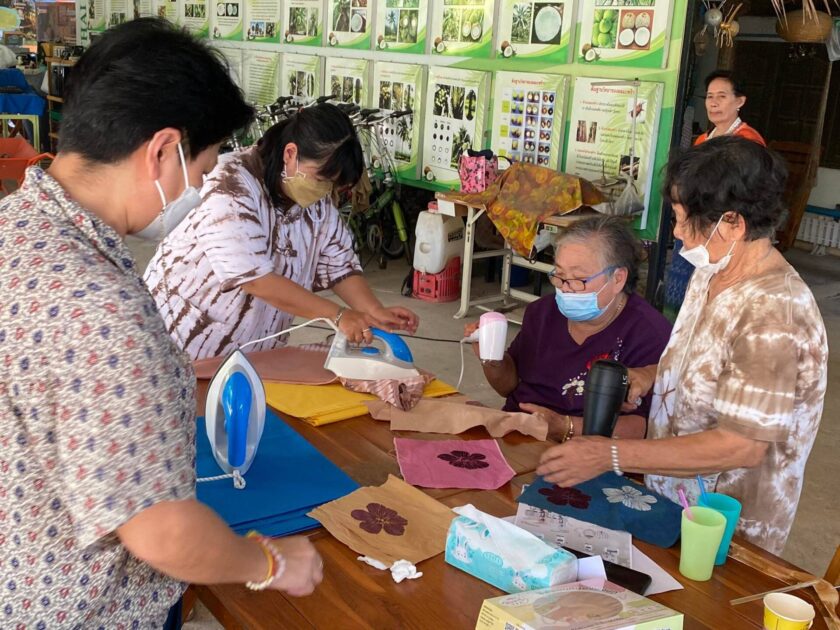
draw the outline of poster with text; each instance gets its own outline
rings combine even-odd
[[[501,0],[501,12],[498,18],[498,27],[496,57],[502,59],[520,58],[558,63],[569,63],[572,50],[572,34],[575,21],[575,2],[571,0]]]
[[[105,5],[105,11],[107,18],[107,27],[110,28],[126,22],[134,18],[133,3],[129,0],[106,0]]]
[[[282,62],[280,95],[297,97],[299,102],[306,102],[319,96],[322,87],[321,72],[321,58],[313,55],[295,54],[284,54]]]
[[[109,21],[106,11],[106,4],[105,0],[88,0],[87,9],[88,31],[101,32],[105,30]]]
[[[280,26],[281,8],[279,0],[246,0],[247,29],[246,36],[247,41],[258,43],[280,43]]]
[[[246,98],[251,102],[261,105],[265,105],[273,103],[279,95],[278,84],[278,73],[280,62],[280,54],[272,52],[246,50],[243,55],[244,77],[244,90]]]
[[[436,54],[475,57],[491,57],[495,0],[437,0],[433,4],[430,32],[432,40],[432,53]]]
[[[428,105],[426,106],[423,143],[423,178],[442,189],[459,186],[458,164],[461,156],[468,148],[479,149],[483,148],[485,112],[489,88],[489,73],[445,67],[430,67],[428,82]]]
[[[327,44],[332,47],[370,50],[372,23],[372,6],[368,5],[374,0],[328,0]]]
[[[181,9],[180,24],[185,27],[188,31],[199,37],[207,37],[209,34],[209,17],[207,12],[209,0],[182,0]]]
[[[641,82],[638,91],[631,85],[596,85],[607,81],[601,79],[578,77],[575,81],[569,125],[570,129],[565,162],[565,171],[599,183],[608,189],[614,199],[624,188],[626,175],[632,175],[637,189],[644,203],[644,211],[641,228],[645,228],[654,166],[656,141],[662,102],[663,83]],[[635,127],[635,145],[633,145],[634,123]]]
[[[616,65],[649,68],[662,68],[666,67],[673,4],[673,0],[582,0],[577,41],[577,61],[594,65]]]
[[[426,42],[429,0],[375,0],[378,4],[376,14],[376,48],[385,51],[424,54],[426,49]]]
[[[137,19],[146,17],[150,17],[154,15],[153,3],[152,0],[133,0],[133,19]]]
[[[387,161],[398,176],[408,179],[416,179],[419,159],[424,79],[424,68],[419,65],[398,64],[379,62],[374,64],[373,105],[385,113],[411,110],[412,114],[389,120],[379,126],[380,139],[370,144],[370,153],[375,165]],[[386,150],[388,155],[382,156]]]
[[[241,41],[243,37],[244,13],[244,4],[243,0],[221,0],[214,3],[211,1],[211,6],[215,3],[215,9],[213,12],[213,19],[212,38],[216,40],[233,41]]]
[[[322,46],[323,20],[322,12],[323,4],[321,0],[286,0],[284,7],[283,22],[284,42],[301,45]]]
[[[369,100],[368,88],[370,83],[369,61],[362,59],[349,59],[338,57],[331,57],[326,59],[325,72],[325,88],[322,94],[333,95],[334,99],[341,102],[354,104],[363,108],[367,107]]]
[[[229,47],[218,46],[218,49],[223,55],[228,64],[230,76],[238,86],[244,87],[243,76],[243,53],[242,49]]]
[[[493,106],[491,147],[498,155],[506,157],[513,161],[545,166],[556,170],[559,165],[564,130],[565,126],[563,116],[569,77],[562,75],[534,74],[506,72],[497,72],[494,76]],[[508,164],[505,160],[500,160],[500,168],[507,168]]]
[[[157,0],[156,9],[156,13],[157,17],[168,20],[173,23],[177,23],[179,16],[179,4],[178,0]]]

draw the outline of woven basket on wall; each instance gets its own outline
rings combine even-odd
[[[815,11],[812,18],[806,17],[804,10],[787,12],[786,19],[780,19],[776,25],[776,30],[779,36],[791,43],[820,43],[826,41],[833,27],[833,18],[823,11]]]

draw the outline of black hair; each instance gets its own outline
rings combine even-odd
[[[787,176],[787,168],[779,155],[755,142],[741,137],[729,135],[711,139],[687,150],[672,155],[666,168],[662,193],[669,202],[681,204],[685,210],[689,227],[696,234],[707,235],[722,216],[733,211],[743,217],[746,225],[746,240],[753,240],[772,236],[783,218],[784,202],[783,197]]]
[[[737,97],[745,97],[746,95],[743,89],[743,85],[737,76],[732,71],[724,70],[715,70],[705,78],[705,86],[707,91],[712,82],[717,79],[723,79],[730,83],[733,93]]]
[[[141,18],[109,29],[83,54],[69,75],[59,139],[59,150],[78,154],[93,163],[115,163],[125,158],[164,128],[176,128],[184,134],[183,148],[192,156],[221,141],[250,122],[254,112],[230,77],[227,63],[219,53],[186,32],[159,18]]]
[[[320,164],[319,175],[332,181],[339,187],[355,185],[361,177],[365,166],[361,145],[357,134],[349,117],[337,107],[329,103],[323,103],[300,109],[297,113],[271,127],[259,141],[258,148],[264,171],[264,181],[275,205],[284,206],[291,205],[280,189],[279,178],[284,168],[283,155],[287,145],[293,143],[297,146],[299,159],[314,161]]]
[[[628,294],[632,294],[638,281],[639,273],[638,269],[642,259],[642,246],[625,219],[612,216],[596,216],[577,221],[564,230],[557,240],[554,248],[558,249],[564,242],[575,241],[579,242],[594,237],[601,239],[600,254],[606,267],[626,268],[627,272],[627,279],[622,291]]]

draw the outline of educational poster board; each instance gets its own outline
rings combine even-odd
[[[107,28],[111,28],[118,25],[133,19],[133,4],[128,0],[106,0],[105,5],[105,11],[107,18]]]
[[[279,0],[245,0],[246,4],[247,27],[245,39],[250,42],[259,43],[280,43],[280,29],[281,7]]]
[[[280,95],[298,97],[302,102],[319,96],[322,87],[321,70],[321,58],[313,55],[295,54],[284,54],[282,62]]]
[[[323,94],[334,96],[336,100],[346,103],[351,103],[364,108],[369,102],[370,68],[369,61],[362,59],[349,59],[338,57],[328,57],[325,64],[325,84]]]
[[[490,74],[485,72],[445,67],[431,67],[429,71],[426,113],[423,134],[423,178],[436,188],[444,190],[459,186],[458,165],[460,157],[468,148],[479,149],[484,146],[485,110],[488,98]]]
[[[260,105],[267,105],[273,103],[279,95],[278,84],[278,71],[280,63],[280,54],[273,52],[245,50],[243,55],[244,67],[244,91],[247,100]]]
[[[426,50],[426,44],[429,0],[374,0],[378,3],[375,16],[376,24],[376,48],[381,51],[420,54],[424,54]]]
[[[482,58],[489,58],[491,54],[495,0],[434,0],[432,4],[431,33],[433,54]]]
[[[327,0],[328,4],[327,29],[327,44],[332,47],[369,50],[371,45],[371,35],[373,27],[372,14],[372,0]]]
[[[506,72],[496,72],[494,78],[491,146],[500,155],[508,158],[515,162],[519,161],[557,169],[562,150],[565,121],[563,117],[569,78],[563,75],[533,74]],[[505,169],[509,164],[504,160],[500,160],[500,168]]]
[[[283,24],[284,42],[292,44],[310,46],[321,46],[323,38],[323,0],[285,0],[283,12]]]
[[[604,79],[578,77],[575,82],[570,119],[565,166],[566,172],[576,174],[592,181],[605,181],[616,184],[618,190],[623,189],[623,180],[618,180],[621,174],[632,173],[645,204],[640,227],[645,228],[649,205],[660,114],[662,103],[662,83],[642,82],[638,90],[638,97],[634,99],[634,87],[630,85],[599,85]],[[635,157],[631,166],[632,124],[635,117],[636,122]]]
[[[373,101],[372,105],[387,113],[411,109],[414,114],[384,123],[380,126],[383,141],[396,174],[402,179],[416,179],[420,152],[424,78],[424,67],[419,65],[399,64],[379,62],[374,64]],[[382,157],[372,144],[371,155],[375,163],[381,163]]]
[[[158,0],[156,13],[159,18],[166,19],[174,24],[178,24],[179,12],[179,0]]]
[[[497,32],[496,58],[503,60],[516,59],[524,59],[564,64],[570,61],[573,45],[572,37],[576,18],[574,0],[502,0]]]
[[[208,8],[209,0],[183,0],[181,4],[179,23],[193,34],[199,37],[207,37],[209,34],[209,21]]]
[[[240,88],[244,87],[243,74],[244,69],[243,54],[243,50],[240,48],[217,46],[217,49],[221,52],[228,64],[230,76],[233,80]]]
[[[106,14],[106,4],[105,0],[88,0],[87,9],[88,31],[101,32],[106,29],[108,22],[108,17]]]
[[[213,19],[212,38],[216,40],[229,41],[241,41],[243,37],[244,13],[244,4],[243,0],[219,0],[215,2],[211,1],[211,6],[215,6],[213,13]]]
[[[133,0],[133,7],[134,19],[154,16],[153,4],[152,0]]]
[[[670,37],[670,26],[674,0],[582,0],[581,19],[578,32],[576,61],[595,65],[617,65],[644,68],[664,68],[667,63],[668,45]]]

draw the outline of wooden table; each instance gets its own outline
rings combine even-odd
[[[193,587],[198,597],[226,628],[275,629],[322,628],[332,630],[347,630],[359,628],[436,630],[440,628],[473,629],[483,600],[504,594],[494,587],[446,564],[443,553],[419,564],[423,578],[394,584],[389,572],[382,572],[357,561],[357,554],[320,528],[308,534],[324,560],[324,581],[313,595],[303,598],[290,598],[276,591],[255,593],[237,585],[205,586]],[[758,601],[732,608],[728,603],[731,599],[784,586],[781,582],[730,558],[724,566],[715,568],[712,580],[705,582],[688,581],[678,573],[679,547],[664,549],[636,541],[638,547],[684,584],[686,589],[657,595],[651,598],[686,615],[685,629],[737,629],[762,628],[762,603]],[[393,434],[386,423],[378,422],[367,416],[317,428],[292,419],[289,424],[361,485],[379,485],[399,470],[394,456]],[[428,494],[452,507],[470,503],[496,517],[515,514],[515,499],[523,485],[533,479],[536,462],[545,445],[515,432],[498,441],[517,477],[497,491],[461,490],[428,490]],[[422,439],[452,439],[452,436],[400,432],[396,434]],[[483,428],[460,435],[465,439],[488,437]],[[742,545],[785,565],[782,561],[742,541]],[[813,590],[798,591],[795,595],[814,600]],[[812,628],[823,629],[827,627],[818,615]]]

